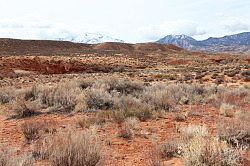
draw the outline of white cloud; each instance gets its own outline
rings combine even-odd
[[[0,37],[3,38],[8,38],[29,39],[44,39],[50,40],[62,38],[68,38],[66,39],[75,38],[84,35],[84,33],[100,33],[109,34],[107,33],[102,30],[106,28],[100,27],[96,27],[94,28],[90,26],[86,25],[68,25],[61,23],[52,23],[45,21],[40,21],[32,19],[19,19],[15,20],[11,19],[7,20],[6,19],[4,20],[0,20]]]
[[[249,21],[237,18],[231,17],[230,18],[226,18],[223,22],[222,20],[222,24],[227,31],[231,32],[235,33],[233,32],[249,31],[250,29],[250,25]]]
[[[187,20],[179,20],[175,21],[167,21],[161,24],[157,25],[151,25],[142,27],[138,29],[138,33],[141,37],[146,39],[149,40],[156,40],[167,35],[172,34],[184,34],[189,36],[193,36],[202,35],[206,33],[206,31],[198,26],[199,25],[195,22]]]

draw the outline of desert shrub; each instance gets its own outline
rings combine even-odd
[[[8,103],[12,101],[13,97],[12,95],[15,95],[13,93],[16,91],[12,88],[7,88],[9,89],[5,88],[1,88],[0,91],[0,104],[4,104]]]
[[[138,118],[139,119],[141,120],[139,121],[144,121],[154,118],[154,115],[157,115],[149,108],[151,107],[144,105],[146,106],[141,107],[140,109],[128,112],[127,113],[128,117],[133,117],[133,116]]]
[[[42,86],[38,86],[36,85],[34,86],[20,89],[16,89],[16,97],[17,95],[20,99],[21,98],[26,101],[33,101],[38,98],[38,94],[40,89],[38,89]]]
[[[154,146],[152,148],[149,152],[150,164],[152,166],[163,166],[166,165],[162,162],[165,160],[168,160],[174,157],[179,157],[180,153],[180,149],[181,151],[179,144],[179,140],[177,140],[173,138],[173,140],[169,140],[166,142],[160,143],[152,142]]]
[[[127,118],[120,129],[118,133],[118,136],[126,139],[133,139],[135,134],[135,132],[134,131],[138,122],[136,118],[132,118],[130,117],[128,118]]]
[[[81,85],[82,89],[92,88],[99,89],[104,89],[109,93],[117,92],[121,95],[126,95],[130,94],[133,95],[137,93],[140,93],[143,89],[143,83],[138,81],[133,81],[127,78],[111,77],[108,77],[100,79],[94,81],[92,80],[85,80],[80,82],[80,87]]]
[[[142,83],[138,81],[132,81],[129,79],[113,78],[111,80],[110,78],[108,82],[109,88],[109,92],[114,91],[116,91],[124,95],[132,94],[136,93],[140,93],[143,89],[143,83]]]
[[[234,166],[241,165],[243,157],[242,155],[242,151],[239,149],[233,148],[229,146],[224,142],[221,142],[214,138],[194,137],[184,144],[183,143],[181,157],[183,160],[185,165],[192,166],[194,165],[199,166],[205,166],[209,165],[220,166]]]
[[[36,140],[40,138],[40,131],[42,128],[41,123],[36,121],[28,121],[24,122],[21,126],[21,128],[22,134],[23,134],[26,141],[28,142]]]
[[[101,159],[100,144],[98,139],[96,133],[90,130],[85,131],[77,133],[73,132],[65,133],[61,133],[56,136],[52,137],[50,141],[49,142],[49,146],[46,147],[50,148],[47,151],[52,166],[59,166],[57,165],[66,166],[95,166],[100,163]]]
[[[39,109],[41,109],[40,103],[35,102],[25,101],[24,99],[20,98],[17,97],[13,102],[11,106],[12,108],[13,113],[14,113],[13,117],[19,118],[23,118],[33,116],[39,113]]]
[[[181,104],[195,104],[202,103],[204,98],[205,90],[203,86],[196,84],[192,85],[186,84],[180,84],[178,85],[169,85],[169,90],[172,94],[176,102],[176,103]]]
[[[161,109],[165,110],[170,111],[174,109],[176,104],[170,93],[165,88],[167,87],[147,87],[142,94],[141,97],[144,102],[149,103],[153,106],[155,110],[161,110]]]
[[[153,106],[155,110],[160,110],[162,109],[168,111],[172,110],[175,106],[176,103],[175,100],[172,95],[173,95],[167,88],[167,86],[163,85],[156,85],[158,86],[154,86],[146,87],[144,91],[140,97],[143,101],[144,102],[148,103]]]
[[[33,166],[33,161],[32,157],[28,154],[24,154],[23,156],[18,156],[14,157],[15,150],[14,149],[9,147],[7,149],[6,146],[0,145],[0,165],[3,166]]]
[[[166,159],[172,158],[176,156],[178,156],[179,146],[177,143],[178,142],[170,141],[169,142],[163,143],[159,145],[157,146],[159,147],[157,147],[159,151],[162,158],[168,158]]]
[[[207,87],[211,87],[209,88],[208,88],[205,86],[197,84],[193,84],[195,85],[186,85],[187,87],[186,86],[187,91],[186,89],[187,98],[189,98],[189,103],[194,104],[200,104],[206,102],[208,96],[215,93],[216,92],[216,88],[210,85]]]
[[[113,114],[115,119],[117,118],[117,120],[123,120],[127,117],[136,117],[142,121],[144,121],[153,118],[153,111],[151,107],[146,103],[144,101],[144,104],[141,100],[130,95],[126,96],[122,96],[116,99],[114,104],[116,109]]]
[[[216,94],[219,90],[218,86],[215,84],[211,84],[213,83],[209,84],[205,86],[204,87],[206,95],[207,94],[211,94],[209,95],[213,94]]]
[[[10,155],[9,149],[1,147],[0,148],[0,165],[3,166],[8,166],[9,165],[9,161],[11,154]]]
[[[225,80],[226,79],[222,76],[217,76],[214,81],[214,83],[218,85],[223,83]]]
[[[239,74],[239,71],[237,70],[232,70],[230,71],[225,71],[225,74],[230,77],[234,77],[236,74]]]
[[[82,128],[88,128],[96,123],[97,119],[93,117],[83,116],[79,117],[78,117],[76,121],[78,126],[80,126]]]
[[[137,129],[138,126],[137,126],[139,122],[137,118],[135,117],[129,117],[125,119],[125,122],[126,126],[127,126],[133,130]]]
[[[83,112],[87,110],[88,110],[87,99],[86,97],[88,96],[83,93],[82,93],[80,94],[76,97],[76,104],[74,110],[76,112]]]
[[[20,126],[21,130],[22,133],[24,137],[26,142],[29,143],[32,141],[36,141],[37,140],[41,137],[43,133],[47,133],[54,134],[56,131],[56,127],[55,129],[56,122],[52,120],[39,120],[41,121],[33,120],[29,120],[31,121],[26,121]]]
[[[209,132],[207,127],[203,125],[204,126],[198,125],[189,124],[189,125],[185,127],[181,127],[180,130],[180,132],[183,138],[188,139],[199,136],[200,137],[204,137],[208,136]]]
[[[236,120],[238,120],[244,122],[249,122],[250,120],[250,111],[246,110],[238,110],[235,112],[235,116]]]
[[[90,87],[94,84],[95,80],[93,79],[83,79],[85,80],[80,80],[79,83],[79,85],[82,90],[86,89]]]
[[[24,93],[24,98],[26,101],[30,100],[34,100],[38,98],[39,88],[39,86],[33,86],[33,87],[26,89],[26,91]]]
[[[232,117],[233,115],[235,106],[233,105],[231,105],[226,103],[222,103],[220,107],[220,114],[225,116],[228,117]]]
[[[6,93],[2,92],[0,92],[0,104],[5,104],[11,101],[11,97]]]
[[[111,94],[107,92],[105,88],[99,88],[91,87],[93,88],[86,89],[84,93],[85,95],[85,101],[84,101],[87,107],[87,109],[94,110],[95,110],[104,109],[102,110],[112,109],[114,104],[112,99],[112,95]]]
[[[54,86],[48,86],[40,87],[38,94],[40,99],[42,103],[48,107],[53,107],[59,110],[67,111],[68,112],[73,111],[76,104],[77,97],[81,92],[81,90],[78,84],[71,82],[66,82],[64,83],[59,83],[58,85]]]
[[[250,102],[250,90],[245,87],[236,87],[238,88],[229,89],[225,89],[219,92],[217,96],[217,103],[221,104],[222,103],[226,103],[231,105],[240,106],[241,104],[248,103]]]
[[[155,107],[155,109],[162,109],[164,110],[171,111],[175,110],[176,104],[192,104],[196,103],[198,104],[204,102],[204,97],[206,93],[206,91],[203,86],[198,85],[178,84],[177,85],[173,84],[167,85],[163,84],[160,84],[151,86],[145,88],[140,98],[147,103],[149,103]]]
[[[162,161],[161,155],[159,153],[156,149],[153,149],[153,150],[149,152],[149,160],[150,158],[149,162],[150,166],[164,166],[165,165]]]
[[[132,129],[125,125],[126,126],[124,126],[120,129],[119,130],[118,136],[123,138],[131,140],[132,138],[133,140],[134,134],[134,133]]]
[[[109,110],[105,111],[101,111],[97,113],[95,117],[96,121],[97,126],[98,125],[102,125],[106,123],[107,121],[107,120],[111,119],[112,115],[111,117],[111,111]]]
[[[246,76],[250,76],[250,70],[246,70],[242,72],[241,75]]]
[[[224,140],[233,145],[240,146],[238,145],[245,144],[250,145],[250,132],[249,117],[248,120],[240,119],[228,120],[224,119],[220,119],[217,124],[217,133],[218,137],[222,140]]]
[[[56,130],[57,125],[58,125],[56,121],[54,120],[49,119],[49,120],[38,121],[41,123],[43,132],[46,133],[53,134],[57,132],[57,128]]]
[[[180,122],[185,121],[186,120],[186,116],[181,114],[177,114],[175,117],[175,121]]]
[[[111,117],[115,122],[120,124],[123,123],[126,118],[126,115],[124,111],[120,110],[112,110],[111,114],[110,112],[111,116]]]

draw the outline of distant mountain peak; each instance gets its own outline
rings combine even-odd
[[[182,34],[180,35],[169,35],[167,36],[179,39],[185,39],[190,38],[192,37]]]
[[[244,32],[238,34],[230,35],[222,37],[216,37],[218,38],[211,37],[205,40],[199,41],[198,41],[191,37],[186,35],[168,35],[161,39],[155,42],[162,44],[172,44],[185,49],[190,50],[199,50],[212,52],[231,51],[242,52],[249,51],[250,49],[250,32]]]
[[[157,43],[164,44],[171,44],[175,45],[179,47],[186,48],[192,46],[190,45],[195,45],[197,41],[191,37],[186,35],[168,35],[163,38],[157,41]]]
[[[177,39],[194,39],[192,37],[182,34],[180,35],[168,35],[163,38],[171,38],[174,39],[172,38]]]
[[[58,40],[63,41],[69,41],[77,43],[95,44],[106,42],[119,42],[123,43],[125,41],[111,37],[110,36],[99,33],[91,33],[87,32],[89,33],[84,33],[83,35],[75,36],[69,36],[65,38],[61,38]]]

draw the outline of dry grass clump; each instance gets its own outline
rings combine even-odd
[[[92,126],[96,124],[97,122],[98,124],[98,119],[94,117],[82,116],[80,117],[78,117],[76,121],[78,126],[80,126],[82,128],[90,128],[90,126]]]
[[[6,104],[7,103],[11,100],[9,95],[3,92],[0,92],[0,104]]]
[[[189,125],[189,126],[181,128],[181,135],[180,139],[172,141],[167,142],[159,145],[156,145],[156,149],[151,157],[151,165],[162,165],[162,160],[168,159],[174,157],[180,157],[184,163],[184,165],[191,166],[195,165],[196,166],[237,166],[242,164],[243,160],[244,149],[239,147],[233,147],[228,144],[224,141],[220,141],[218,138],[210,136],[206,127],[204,126],[193,125]]]
[[[241,165],[242,163],[242,151],[239,149],[233,148],[224,142],[220,142],[219,140],[214,138],[195,137],[186,142],[187,143],[182,146],[182,152],[181,157],[183,160],[185,165],[192,166],[194,165],[199,166],[205,166],[210,165],[219,166],[223,165],[234,166]]]
[[[21,130],[23,134],[26,141],[28,142],[36,140],[40,138],[40,131],[42,128],[42,126],[40,122],[34,121],[26,121],[28,122],[24,122],[21,126]]]
[[[130,128],[128,127],[130,126],[125,125],[124,126],[123,125],[121,129],[119,129],[118,136],[126,139],[132,140],[134,137],[134,133],[132,129]]]
[[[241,106],[241,104],[249,103],[250,101],[250,89],[247,88],[243,86],[242,86],[235,88],[231,89],[227,89],[225,88],[219,92],[218,92],[217,96],[216,101],[218,104],[225,103],[232,105],[239,106]]]
[[[15,91],[11,88],[7,89],[8,88],[1,88],[0,91],[0,104],[5,104],[11,102],[11,101],[13,98],[11,94],[15,93],[13,92]]]
[[[145,87],[145,88],[143,92],[140,96],[140,98],[147,103],[149,103],[154,106],[154,109],[162,109],[167,111],[171,111],[175,110],[176,104],[196,104],[203,103],[204,101],[205,96],[213,92],[211,91],[213,90],[205,89],[205,87],[200,85],[176,84],[164,85],[166,84],[158,84],[153,86]]]
[[[174,97],[172,95],[174,94],[168,90],[166,86],[153,86],[151,87],[146,87],[146,88],[142,94],[141,94],[140,98],[146,103],[148,103],[153,106],[155,110],[164,110],[169,111],[173,110],[176,104]]]
[[[161,157],[167,159],[175,157],[177,157],[179,153],[179,146],[177,142],[173,141],[168,141],[168,142],[161,144],[158,146],[158,150],[160,153]]]
[[[220,114],[223,115],[227,117],[233,117],[234,115],[234,110],[235,106],[230,104],[224,103],[222,103],[220,107]]]
[[[78,81],[79,85],[79,86],[82,90],[86,89],[90,87],[93,87],[91,86],[95,83],[95,79],[92,79],[88,78],[90,79],[85,79]]]
[[[33,101],[38,98],[39,90],[41,89],[38,89],[42,86],[34,86],[32,87],[20,90],[18,92],[20,96],[24,96],[22,97],[27,101],[31,100],[32,101]]]
[[[0,145],[0,165],[3,166],[33,166],[33,160],[31,156],[27,154],[25,154],[22,156],[15,156],[16,154],[14,153],[16,153],[14,149],[8,147],[8,148],[2,146],[4,145]]]
[[[114,78],[109,80],[108,81],[109,88],[108,89],[109,92],[116,91],[124,95],[133,94],[139,93],[142,92],[143,88],[143,83],[138,81],[132,81],[127,78],[128,79]]]
[[[16,89],[10,87],[9,89],[5,88],[5,90],[1,92],[0,93],[0,103],[5,104],[5,103],[9,103],[12,111],[11,114],[12,117],[21,118],[29,117],[34,115],[38,113],[41,108],[41,105],[39,101],[34,99],[33,93],[35,90],[35,88]]]
[[[51,87],[42,87],[38,95],[40,100],[41,100],[42,104],[47,106],[48,107],[52,107],[57,109],[58,110],[69,112],[74,110],[76,103],[77,97],[81,92],[81,90],[78,84],[73,82],[64,82],[66,83],[61,83],[55,86]]]
[[[192,125],[188,126],[180,129],[181,133],[181,140],[182,140],[179,145],[180,145],[180,156],[183,160],[185,165],[191,166],[195,165],[200,166],[213,165],[218,166],[225,165],[234,166],[241,165],[243,160],[243,149],[238,147],[233,147],[225,142],[226,141],[222,141],[215,137],[211,137],[209,134],[208,129],[204,126]]]
[[[117,122],[122,121],[128,117],[136,117],[142,121],[145,121],[149,119],[153,118],[154,112],[154,110],[146,103],[144,103],[139,99],[130,95],[126,96],[121,96],[120,98],[116,98],[115,101],[115,106],[116,110],[113,111],[113,117]]]
[[[56,136],[52,137],[48,142],[47,149],[48,156],[52,166],[59,166],[57,165],[66,166],[94,166],[98,165],[101,161],[101,155],[100,144],[97,136],[95,132],[91,130],[87,130],[87,131],[76,133],[75,132],[61,133]]]
[[[51,121],[45,121],[47,120],[42,121],[30,120],[31,121],[26,121],[19,127],[21,127],[21,131],[24,136],[26,142],[29,143],[37,140],[41,137],[43,133],[48,133],[52,134],[56,132],[55,126],[55,122],[50,120]]]
[[[123,123],[121,128],[118,133],[118,136],[126,139],[130,139],[130,140],[134,138],[135,132],[135,130],[137,126],[138,122],[137,118],[133,117],[130,117],[126,119],[124,123]]]
[[[162,143],[156,143],[154,139],[153,142],[152,142],[154,146],[153,147],[150,151],[149,153],[150,163],[151,166],[164,166],[163,160],[168,160],[174,157],[179,157],[181,151],[179,143],[179,140],[174,138],[171,139],[171,138],[166,141]]]
[[[87,101],[86,103],[87,98],[86,100],[86,95],[83,93],[79,94],[76,98],[76,104],[74,110],[74,112],[83,112],[88,110]]]
[[[53,108],[53,110],[70,111],[74,110],[76,103],[77,96],[81,93],[81,90],[78,82],[74,81],[67,81],[63,83],[61,82],[56,85],[50,86],[52,85],[40,85],[18,90],[14,90],[16,95],[15,100],[12,105],[17,108],[17,111],[21,109],[25,111],[29,107],[33,106],[31,107],[38,109],[48,108]],[[33,109],[28,109],[31,110]]]
[[[200,126],[202,125],[197,125],[189,124],[189,125],[185,127],[181,127],[179,130],[183,138],[188,139],[195,137],[207,137],[209,134],[208,128],[204,125]]]
[[[94,110],[104,109],[105,110],[114,108],[114,100],[119,97],[123,96],[127,96],[129,94],[134,94],[138,92],[142,91],[143,86],[137,82],[134,82],[127,79],[114,78],[110,79],[105,78],[105,79],[95,81],[91,86],[85,86],[84,96],[85,100],[82,104],[83,106],[86,105],[87,109]]]
[[[231,120],[221,119],[220,120],[217,124],[217,134],[220,139],[223,140],[227,141],[230,144],[238,146],[243,144],[244,145],[250,145],[250,128],[249,117],[246,119],[235,119]]]
[[[161,156],[157,150],[158,149],[153,149],[153,150],[149,152],[149,156],[150,160],[149,162],[150,166],[165,166],[165,165],[162,161],[162,160]]]
[[[17,97],[13,102],[11,106],[12,108],[13,113],[14,113],[13,117],[17,118],[21,118],[30,117],[35,115],[38,114],[41,107],[40,104],[35,101],[33,102],[29,101],[25,101],[24,99]]]
[[[181,114],[176,114],[175,117],[175,121],[180,122],[185,121],[186,120],[186,116]]]
[[[114,104],[113,105],[112,95],[109,93],[107,91],[104,87],[98,88],[93,87],[85,90],[84,95],[85,93],[85,101],[82,101],[86,103],[87,107],[87,109],[92,110],[98,110],[102,109],[103,110],[112,109]]]
[[[0,148],[0,165],[3,166],[9,166],[10,158],[11,155],[9,149],[1,147]]]
[[[250,111],[248,110],[237,110],[235,113],[235,118],[240,121],[245,122],[247,122],[248,121],[249,123],[250,119]]]

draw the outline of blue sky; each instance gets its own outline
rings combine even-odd
[[[211,36],[222,36],[246,31],[250,31],[250,0],[0,0],[0,37],[5,37],[29,39],[50,39],[61,38],[71,36],[77,36],[87,32],[95,32],[107,34],[113,37],[125,40],[127,42],[140,42],[153,41],[170,34],[184,34],[189,35],[197,39],[204,39]]]

